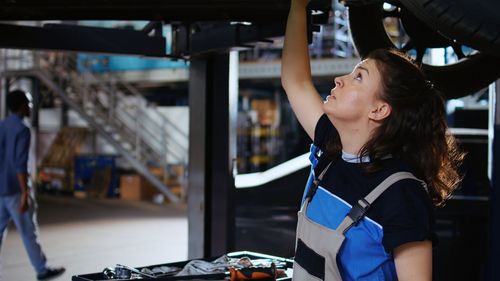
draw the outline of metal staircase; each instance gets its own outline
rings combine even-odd
[[[147,102],[137,89],[126,83],[121,82],[113,73],[108,73],[97,75],[92,72],[89,65],[77,60],[76,54],[64,54],[58,53],[55,62],[52,53],[34,52],[32,57],[33,63],[31,67],[26,67],[26,62],[22,68],[14,69],[8,66],[8,57],[4,56],[4,70],[1,75],[12,77],[21,76],[31,76],[36,77],[72,109],[76,112],[127,160],[136,171],[142,175],[172,202],[178,202],[180,198],[171,191],[164,178],[160,179],[151,172],[148,166],[161,167],[164,175],[171,174],[170,168],[172,163],[183,165],[187,164],[187,136],[181,129],[152,106],[147,106]],[[176,134],[182,141],[175,141],[175,138],[169,138],[168,134]]]

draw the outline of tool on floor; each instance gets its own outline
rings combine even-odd
[[[214,273],[194,275],[188,275],[167,277],[165,280],[227,280],[234,281],[257,280],[261,279],[270,280],[276,280],[278,273],[275,266],[273,262],[270,267],[253,267],[237,269],[235,268],[230,268],[228,272],[222,273]],[[165,275],[157,275],[157,277],[163,279]]]
[[[156,276],[142,272],[135,268],[129,266],[118,264],[116,264],[115,269],[116,274],[119,279],[121,278],[119,273],[122,272],[125,274],[122,276],[126,276],[126,271],[129,271],[128,276],[129,279],[130,278],[132,272],[149,278],[156,278]],[[123,279],[127,279],[128,278],[123,278]]]
[[[144,277],[152,278],[156,278],[156,276],[154,275],[145,273],[140,271],[135,268],[129,266],[118,264],[114,267],[116,268],[107,267],[103,270],[102,274],[107,278],[105,279],[122,279],[126,280],[132,278],[132,273],[134,273]]]
[[[110,267],[106,267],[103,271],[103,273],[102,271],[103,275],[107,278],[105,279],[115,279],[116,275],[116,273],[114,269]]]
[[[251,280],[266,279],[276,279],[277,275],[276,267],[273,262],[270,267],[251,267],[238,269],[234,268],[230,268],[229,275],[231,281]]]
[[[154,274],[149,274],[129,266],[118,264],[113,268],[109,267],[105,268],[102,273],[108,279],[116,279],[125,280],[139,278],[137,275],[134,277],[133,273],[141,276],[154,279],[159,278],[166,278],[169,280],[189,280],[193,279],[200,280],[221,280],[221,279],[233,281],[258,280],[266,279],[267,280],[275,280],[278,275],[278,271],[274,262],[267,266],[263,266],[239,268],[230,267],[228,271],[219,273],[200,274],[192,275],[174,276],[178,272],[177,270],[170,272]]]
[[[115,278],[118,279],[131,279],[132,275],[131,271],[128,269],[117,265],[115,268],[114,273],[115,271]]]

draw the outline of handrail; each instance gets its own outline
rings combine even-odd
[[[95,111],[94,113],[104,120],[113,124],[120,127],[121,129],[126,131],[125,137],[127,137],[130,144],[139,144],[139,145],[143,144],[147,146],[153,150],[157,150],[157,147],[153,146],[150,142],[145,142],[143,137],[138,138],[141,142],[137,143],[137,136],[141,136],[141,131],[136,130],[136,128],[131,128],[130,122],[125,122],[120,118],[120,114],[124,114],[128,115],[131,121],[139,119],[133,119],[133,117],[128,111],[124,110],[119,112],[111,117],[112,119],[108,116],[99,111]],[[157,158],[163,164],[163,154],[150,154],[149,157],[153,156],[153,158]],[[149,134],[150,137],[151,135],[161,148],[162,144],[154,134]],[[176,155],[176,159],[182,160]],[[102,104],[99,100],[95,102]],[[141,152],[145,150],[140,149]]]
[[[142,115],[144,119],[149,124],[158,127],[158,132],[154,131],[154,135],[157,135],[159,133],[162,135],[161,140],[166,139],[167,134],[166,131],[165,124],[169,125],[169,129],[172,128],[178,133],[182,136],[187,138],[187,135],[170,121],[168,118],[166,118],[155,109],[152,108],[147,110],[156,114],[159,118],[165,121],[163,124],[159,124],[157,120],[152,118],[149,114],[144,114]],[[114,85],[118,79],[113,79],[110,74],[109,80],[114,81],[114,83],[109,84],[101,80],[103,79],[94,75],[86,64],[82,64],[85,68],[84,74],[90,76],[92,81],[103,82],[99,85],[105,85],[107,89],[107,92],[114,94],[119,95],[119,99],[125,95]],[[136,89],[126,83],[119,82],[126,88],[131,92],[133,96],[145,101],[144,99]],[[188,148],[184,146],[176,140],[170,142],[170,145],[174,145],[178,148],[187,153]],[[185,157],[181,157],[177,155],[176,159],[184,162],[186,161]],[[71,57],[69,61],[76,65],[77,61]],[[176,150],[170,149],[167,147],[167,151],[174,151]],[[149,128],[152,126],[144,126],[144,128]],[[145,110],[141,107],[139,107],[141,111]],[[146,138],[147,142],[151,139],[147,139]]]
[[[148,135],[153,137],[157,143],[159,143],[161,147],[162,145],[161,140],[156,139],[158,138],[157,135],[147,130],[147,126],[144,127],[140,127],[139,130],[143,133],[148,133]],[[135,119],[133,118],[135,117],[126,110],[122,110],[124,111],[119,111],[121,112],[117,114],[117,118],[120,119],[120,114],[127,115],[128,118],[130,118],[130,120],[138,120],[137,118]],[[175,154],[176,152],[169,147],[171,146],[166,146],[166,147],[170,154],[171,153]],[[178,160],[183,160],[181,156],[175,155],[175,158]],[[127,123],[128,122],[123,122],[125,126],[128,126]],[[150,147],[153,149],[156,149],[152,147]]]
[[[143,97],[140,92],[128,83],[125,83],[119,79],[117,79],[116,75],[113,75],[113,73],[109,72],[106,74],[109,76],[107,80],[111,80],[127,89],[132,95],[140,98],[143,99]],[[150,112],[152,112],[156,114],[163,122],[170,125],[175,130],[182,135],[187,138],[187,134],[184,133],[178,126],[163,115],[153,108]],[[92,75],[95,81],[98,81],[103,82],[102,79],[95,75],[89,67],[88,66],[85,70]],[[76,64],[78,63],[77,62],[75,58],[71,58],[75,63]],[[162,127],[162,125],[157,123],[158,127]],[[157,122],[157,121],[151,118],[153,122]]]
[[[149,114],[144,112],[145,108],[140,106],[136,106],[140,112],[141,116],[145,117],[147,121],[156,126],[159,130],[160,134],[164,137],[168,135],[167,132],[167,128],[164,127],[165,123],[160,124],[156,119],[152,118]],[[148,112],[153,112],[162,119],[167,121],[168,125],[173,127],[177,133],[179,133],[182,137],[187,138],[187,135],[176,126],[174,126],[172,122],[167,118],[166,118],[160,113],[156,110],[152,108],[148,108]],[[179,148],[187,152],[188,148],[182,145],[181,143],[177,142],[172,142]],[[113,91],[121,97],[124,97],[122,93],[118,90],[117,89]],[[150,128],[150,126],[145,126],[142,128]],[[155,136],[156,134],[158,132],[155,132]]]
[[[157,121],[152,118],[147,114],[143,114],[143,108],[139,106],[138,109],[141,111],[135,111],[141,115],[141,116],[149,125],[140,127],[142,132],[144,132],[144,128],[150,128],[152,124],[159,129],[158,132],[151,133],[151,129],[149,129],[149,136],[154,136],[160,147],[166,146],[166,143],[162,143],[162,140],[166,139],[166,132],[163,126],[159,125]],[[111,94],[119,95],[119,99],[124,97],[123,93],[113,85],[114,83],[109,84],[104,82],[99,84],[101,89]],[[94,81],[99,81],[103,78],[100,79],[89,70],[87,64],[82,64],[85,68],[83,75],[89,76]],[[73,63],[73,69],[76,68],[77,62],[73,57],[69,57],[68,61],[66,60],[68,68],[72,67],[71,63]],[[134,136],[145,140],[144,143],[148,144],[152,149],[156,150],[158,148],[149,144],[152,138],[146,138],[140,135],[138,136]],[[177,142],[170,142],[172,143],[182,150],[187,151],[187,148],[183,146]],[[184,161],[183,158],[176,154],[174,158],[181,161]],[[168,120],[162,115],[155,111],[157,110],[153,110],[151,111],[157,113],[158,116],[162,116],[162,120]],[[156,137],[159,132],[163,136],[160,140]],[[125,107],[123,113],[130,114]],[[129,127],[136,125],[130,124],[124,124]],[[137,97],[143,100],[143,97],[138,94]],[[174,150],[167,147],[167,151],[174,151]],[[166,149],[162,148],[161,150],[163,151]],[[133,127],[131,131],[134,131]],[[180,131],[177,127],[176,129]],[[182,134],[186,136],[183,132]],[[127,87],[130,89],[130,86]]]
[[[127,110],[124,109],[117,112],[116,117],[121,120],[124,117],[128,118],[128,121],[123,120],[125,125],[126,127],[128,122],[132,120],[139,120],[138,116],[134,116]],[[144,133],[151,137],[155,140],[158,145],[162,146],[162,140],[158,139],[158,134],[155,134],[157,133],[151,131],[150,127],[146,126],[139,128],[140,132],[140,133]],[[170,146],[166,146],[169,151],[175,153],[174,150],[170,149]],[[182,160],[182,159],[183,158],[177,155],[176,155],[175,159]],[[121,109],[125,105],[120,105],[117,109]],[[162,136],[166,135],[167,134],[162,134]],[[139,110],[143,110],[141,109],[139,108]],[[138,113],[141,114],[143,113]],[[141,116],[143,115],[138,115]],[[151,138],[146,138],[149,139]]]
[[[187,138],[189,136],[183,132],[178,126],[163,115],[156,110],[153,110],[154,113],[167,124],[168,124],[171,126],[179,133],[183,136]],[[138,92],[139,91],[130,85],[131,84],[121,82],[121,80],[117,80],[123,85],[132,93],[136,96],[143,96]]]

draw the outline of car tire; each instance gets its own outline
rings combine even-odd
[[[422,64],[422,68],[429,79],[435,83],[437,89],[441,91],[447,99],[460,98],[474,93],[486,87],[500,77],[500,58],[483,52],[479,52],[475,54],[464,58],[455,63],[439,66]],[[397,48],[388,36],[383,23],[383,10],[382,3],[357,6],[348,6],[349,29],[352,41],[361,58],[365,56],[371,51],[378,48]]]
[[[500,1],[496,0],[483,0],[479,1],[461,0],[400,0],[402,4],[418,18],[425,23],[431,28],[438,31],[445,36],[461,43],[496,56],[500,56]]]

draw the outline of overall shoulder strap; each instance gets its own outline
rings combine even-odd
[[[319,183],[323,178],[326,173],[333,162],[332,160],[331,162],[329,162],[327,166],[324,168],[323,169],[318,177],[314,177],[312,184],[312,186],[310,186],[305,199],[308,202],[310,202],[314,196],[317,190]]]
[[[415,177],[412,173],[408,172],[396,172],[388,177],[368,194],[364,199],[368,204],[372,204],[385,190],[395,183],[401,180],[406,179],[413,179],[419,181],[423,186],[426,190],[427,187],[425,182]]]
[[[404,179],[414,179],[418,181],[427,189],[425,182],[415,177],[412,173],[406,172],[396,172],[388,177],[383,181],[368,194],[365,198],[361,199],[352,207],[350,211],[338,227],[337,230],[342,233],[347,232],[352,226],[357,224],[364,216],[373,202],[386,190],[392,185],[397,182]]]
[[[323,178],[333,161],[332,161],[323,169],[319,176],[314,178],[312,183],[307,192],[302,205],[300,209],[300,211],[306,211],[308,208],[309,204],[314,196],[318,188],[319,183]]]

